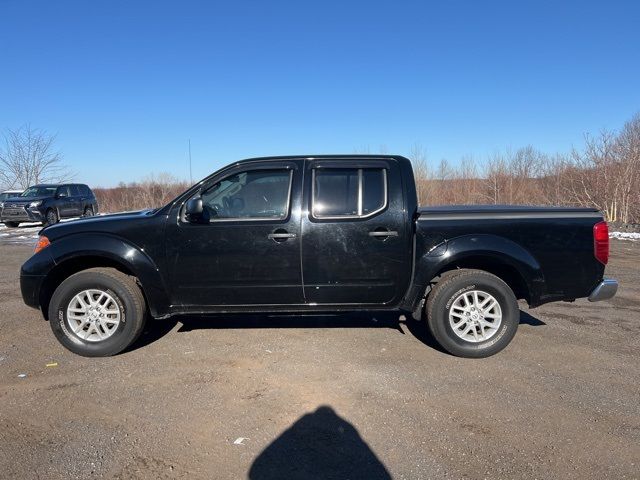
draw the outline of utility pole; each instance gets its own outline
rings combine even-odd
[[[189,162],[189,169],[190,179],[190,183],[193,184],[192,169],[192,165],[191,146],[191,142],[189,138],[188,142]]]

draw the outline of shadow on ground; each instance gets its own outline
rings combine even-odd
[[[304,415],[293,424],[260,453],[251,466],[248,476],[249,480],[292,479],[366,479],[377,480],[392,478],[384,465],[362,438],[354,426],[339,416],[331,407],[321,406],[315,412]]]
[[[404,335],[406,330],[425,345],[442,353],[448,354],[440,346],[431,335],[425,321],[418,321],[395,312],[355,312],[335,314],[275,314],[271,315],[263,314],[219,314],[204,316],[177,316],[168,320],[148,321],[145,330],[139,339],[125,351],[131,351],[141,348],[158,340],[167,334],[179,323],[178,332],[186,332],[203,329],[261,329],[294,328],[386,328]],[[526,312],[520,311],[520,325],[543,326],[547,324]]]

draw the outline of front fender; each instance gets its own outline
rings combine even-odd
[[[152,317],[161,317],[169,313],[168,294],[160,270],[151,258],[139,247],[120,237],[104,234],[86,233],[84,234],[74,234],[53,242],[48,249],[57,268],[66,262],[80,260],[84,258],[103,258],[120,265],[137,277],[142,286]]]
[[[524,282],[529,292],[530,304],[535,305],[544,289],[545,282],[541,266],[532,254],[524,248],[511,240],[496,235],[481,234],[477,235],[465,235],[445,241],[416,259],[414,286],[414,292],[422,296],[426,287],[437,274],[451,266],[475,258],[482,258],[499,264],[506,265],[516,270]],[[414,308],[418,304],[421,298],[417,298],[412,301]]]

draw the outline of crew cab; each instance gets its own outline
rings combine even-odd
[[[273,312],[402,311],[426,321],[435,339],[451,354],[468,357],[484,357],[502,350],[516,334],[520,316],[518,298],[535,307],[551,301],[570,301],[587,296],[592,302],[615,296],[617,281],[603,277],[609,251],[607,224],[596,209],[486,206],[418,208],[412,165],[405,157],[382,155],[307,156],[253,158],[231,164],[198,183],[160,209],[96,217],[47,227],[41,231],[35,254],[21,267],[21,290],[25,304],[41,310],[59,341],[70,350],[84,356],[108,356],[122,351],[140,335],[146,318],[162,319],[179,314],[204,315],[223,312]]]
[[[92,191],[86,184],[38,184],[27,188],[24,192],[4,200],[0,209],[0,221],[13,228],[18,227],[21,222],[37,222],[46,225],[56,224],[60,219],[84,216],[92,216],[98,213],[98,203]]]

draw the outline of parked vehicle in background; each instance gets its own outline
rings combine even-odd
[[[4,203],[6,199],[19,196],[23,191],[24,190],[6,190],[0,193],[0,212],[2,211],[4,204]],[[0,219],[0,223],[2,223],[1,218]]]
[[[514,337],[521,317],[517,300],[522,298],[532,307],[554,301],[570,301],[585,297],[598,302],[616,294],[617,282],[603,277],[609,253],[607,225],[596,209],[487,206],[418,208],[411,161],[397,155],[257,158],[234,163],[208,177],[159,209],[97,217],[48,227],[41,232],[35,254],[21,268],[21,289],[25,304],[42,310],[58,340],[69,350],[85,356],[110,356],[128,347],[142,331],[147,313],[159,320],[173,315],[239,312],[270,312],[403,311],[426,321],[436,340],[450,353],[467,357],[486,357],[503,349]]]
[[[38,222],[44,225],[53,225],[63,218],[67,218],[83,216],[88,217],[98,213],[98,203],[92,191],[86,184],[38,184],[30,187],[17,196],[7,198],[3,203],[0,213],[0,221],[13,228],[18,227],[21,222]]]
[[[0,192],[0,204],[2,204],[7,198],[16,197],[23,193],[23,190],[7,190]]]
[[[16,197],[23,193],[23,190],[7,190],[0,192],[0,207],[1,209],[5,200],[12,197]]]

